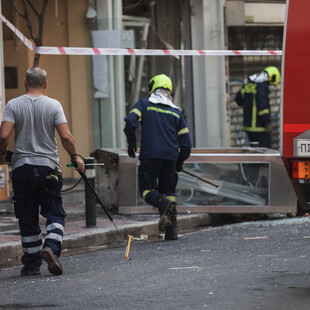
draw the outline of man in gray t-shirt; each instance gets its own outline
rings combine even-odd
[[[4,114],[0,129],[0,164],[7,164],[6,159],[8,142],[11,133],[15,128],[14,150],[12,158],[12,181],[14,196],[14,208],[15,214],[19,221],[22,245],[24,254],[21,260],[24,266],[21,270],[21,275],[39,275],[42,259],[47,262],[49,271],[55,275],[60,275],[64,272],[59,259],[61,250],[66,214],[63,208],[61,196],[62,178],[58,155],[55,130],[59,135],[63,146],[77,165],[76,169],[79,173],[84,171],[84,164],[81,158],[77,155],[73,137],[70,132],[62,106],[57,100],[42,95],[47,86],[46,71],[39,67],[33,67],[27,70],[25,82],[26,94],[9,101],[5,108]],[[46,219],[46,230],[47,234],[43,243],[39,220],[39,206],[41,206],[40,212]]]
[[[57,153],[57,145],[55,131],[55,126],[63,123],[67,123],[61,104],[56,100],[43,95],[36,97],[32,97],[26,94],[17,98],[10,100],[6,106],[2,122],[12,122],[15,126],[15,148],[12,160],[13,170],[25,164],[44,166],[60,171],[59,159]]]

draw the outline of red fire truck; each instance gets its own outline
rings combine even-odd
[[[310,22],[309,18],[310,4],[310,0],[287,0],[287,10],[284,37],[282,67],[282,107],[281,116],[282,122],[281,153],[285,166],[292,181],[298,200],[299,210],[304,212],[310,210]]]

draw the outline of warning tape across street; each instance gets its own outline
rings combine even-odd
[[[1,14],[0,13],[0,18],[3,23],[8,26],[8,28],[12,30],[19,39],[32,51],[36,50],[35,49],[35,45],[25,36],[12,24]]]
[[[136,49],[114,48],[99,48],[77,47],[53,47],[45,46],[37,47],[27,38],[12,24],[2,15],[0,14],[1,21],[9,27],[15,34],[29,49],[37,54],[46,55],[99,55],[122,56],[197,56],[282,56],[282,51],[278,50],[185,50],[151,49]]]
[[[262,56],[271,55],[282,55],[282,51],[260,51],[252,50],[254,51],[220,50],[171,50],[149,49],[138,49],[104,48],[91,48],[69,47],[42,47],[38,47],[34,50],[39,54],[54,55],[107,55],[116,56],[114,55],[123,56],[134,56],[132,55],[139,56],[254,56],[258,55]]]

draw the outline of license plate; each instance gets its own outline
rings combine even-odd
[[[300,157],[310,157],[310,140],[297,140],[296,143],[295,152],[295,156]]]

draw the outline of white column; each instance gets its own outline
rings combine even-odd
[[[193,58],[193,76],[195,132],[196,132],[195,143],[195,147],[227,147],[227,130],[228,122],[226,106],[226,97],[225,60],[224,56],[198,56]],[[192,28],[192,49],[218,50],[225,49],[223,11],[224,13],[224,0],[191,0],[192,10],[192,16],[191,20]]]
[[[94,111],[95,115],[98,111],[101,115],[101,127],[103,132],[99,135],[101,140],[100,143],[104,147],[120,148],[125,146],[125,136],[123,132],[125,112],[125,97],[124,56],[106,56],[108,60],[109,73],[109,97],[100,99],[100,103],[101,108],[99,112],[96,107]],[[97,12],[98,30],[123,30],[122,19],[122,0],[97,0]],[[95,132],[95,141],[98,141],[98,133]]]
[[[124,61],[124,56],[113,56],[114,77],[115,101],[114,100],[116,117],[115,121],[116,129],[116,148],[125,147],[126,143],[125,135],[123,130],[125,123],[124,121],[126,108],[125,107],[125,84]],[[113,0],[113,29],[121,31],[123,30],[123,21],[122,14],[123,7],[122,0]]]

